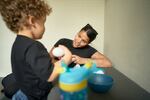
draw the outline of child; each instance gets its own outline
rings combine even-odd
[[[11,58],[12,67],[12,71],[14,74],[18,85],[20,90],[13,96],[13,100],[46,100],[47,96],[50,91],[52,87],[52,81],[58,76],[57,69],[60,68],[60,61],[58,61],[53,64],[51,60],[50,56],[45,47],[38,41],[35,40],[40,39],[41,39],[43,35],[45,29],[44,24],[46,20],[46,16],[49,15],[52,10],[44,1],[45,0],[1,0],[0,3],[0,13],[8,28],[12,31],[16,33],[16,39],[12,47]],[[58,46],[64,49],[65,54],[62,59],[67,63],[65,64],[69,64],[71,60],[71,53],[67,48],[63,46]]]

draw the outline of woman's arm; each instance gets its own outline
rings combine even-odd
[[[91,57],[92,58],[83,58],[76,55],[72,55],[72,60],[74,63],[81,64],[85,64],[87,61],[92,60],[97,63],[95,64],[99,67],[112,67],[112,64],[110,60],[105,56],[99,52],[95,52]]]
[[[110,60],[105,56],[99,52],[94,53],[91,57],[91,59],[95,61],[98,67],[112,67],[112,64]]]

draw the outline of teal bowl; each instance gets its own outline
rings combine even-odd
[[[105,93],[109,91],[111,88],[113,84],[113,80],[114,81],[112,77],[108,75],[104,74],[99,74],[93,73],[89,76],[88,81],[88,85],[93,91],[101,93]]]

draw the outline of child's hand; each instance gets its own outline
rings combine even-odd
[[[48,82],[52,82],[53,81],[59,76],[60,72],[61,71],[58,71],[62,69],[61,65],[61,61],[56,61],[54,64],[54,66],[53,71],[48,80]]]
[[[64,50],[64,56],[61,58],[62,59],[55,62],[54,63],[54,68],[52,73],[49,79],[47,80],[50,82],[54,80],[63,70],[62,66],[61,65],[61,60],[65,60],[64,61],[67,65],[71,63],[72,58],[72,54],[69,49],[62,45],[57,46],[61,48]]]

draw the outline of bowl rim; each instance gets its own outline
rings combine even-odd
[[[98,84],[94,83],[88,82],[88,84],[91,83],[89,84],[96,85],[103,85],[104,86],[113,85],[113,82],[109,83],[105,83],[104,85],[104,82]]]
[[[97,82],[94,82],[90,80],[90,78],[91,74],[88,79],[88,83],[95,84],[96,85],[110,85],[114,83],[114,79],[109,75],[105,74],[101,74],[93,73],[95,75],[105,76],[110,78],[112,79],[108,82],[100,82],[97,84]]]

